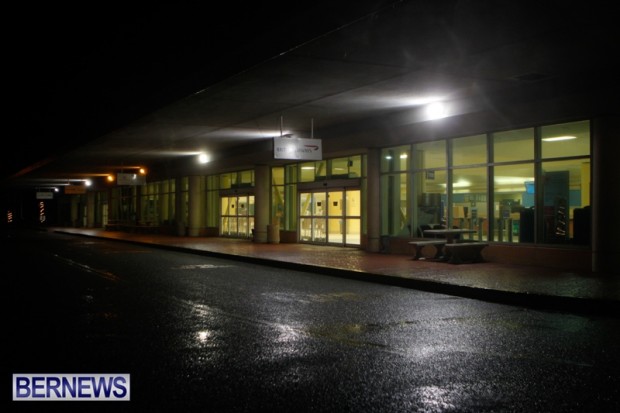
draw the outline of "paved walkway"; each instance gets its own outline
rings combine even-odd
[[[490,301],[544,309],[582,313],[592,313],[620,317],[620,275],[596,274],[537,267],[499,264],[490,262],[454,265],[447,263],[420,260],[415,262],[410,255],[372,253],[354,248],[300,244],[270,244],[254,243],[249,240],[215,237],[185,237],[138,234],[97,229],[49,228],[55,232],[110,239],[190,252],[254,262],[281,267],[352,278]]]

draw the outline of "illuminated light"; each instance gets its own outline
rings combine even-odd
[[[392,156],[390,155],[388,155],[386,156],[385,157],[386,160],[391,160],[392,158]]]
[[[454,188],[459,188],[468,187],[472,186],[472,183],[470,181],[466,180],[460,180],[458,181],[453,183],[452,186]],[[444,183],[439,185],[442,185],[440,186],[447,187],[447,184]]]
[[[313,166],[302,166],[301,169],[304,170],[313,170],[316,168]]]
[[[139,168],[139,172],[141,175],[145,175],[146,174],[146,170],[143,168]]]
[[[522,185],[527,181],[532,181],[535,179],[532,177],[522,177],[502,176],[495,176],[494,178],[494,182],[499,185]]]
[[[54,192],[59,192],[59,188],[55,187],[53,188]]]
[[[201,331],[197,333],[197,340],[202,343],[206,342],[211,336],[213,334],[209,331]]]
[[[548,142],[554,142],[559,141],[572,140],[578,138],[575,136],[570,136],[566,135],[568,136],[564,136],[550,137],[544,138],[541,140]]]
[[[114,177],[112,175],[108,175],[107,177],[107,181],[109,182],[113,182],[114,181]]]
[[[208,163],[210,160],[209,156],[205,153],[200,153],[198,157],[198,159],[199,163],[204,164]]]
[[[84,181],[84,185],[88,187],[91,186],[92,182],[91,180],[87,179],[85,180]]]
[[[405,153],[402,153],[400,156],[400,159],[405,159],[409,156]]]
[[[429,120],[439,119],[447,116],[447,112],[445,104],[442,102],[433,102],[426,105],[426,113]]]

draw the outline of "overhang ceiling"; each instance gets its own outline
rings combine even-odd
[[[392,113],[415,109],[435,98],[448,101],[495,103],[518,96],[545,98],[545,94],[568,96],[589,89],[606,93],[618,87],[609,83],[617,71],[610,52],[617,49],[617,30],[605,24],[606,17],[585,7],[578,9],[565,6],[551,10],[527,7],[521,2],[450,1],[446,2],[404,1],[396,3],[309,41],[164,107],[62,155],[33,165],[11,179],[10,184],[38,186],[74,179],[105,175],[138,166],[154,167],[207,151],[216,158],[240,147],[267,141],[283,133],[305,138],[313,134],[327,140],[350,125],[371,122]]]

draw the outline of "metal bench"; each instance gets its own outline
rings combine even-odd
[[[459,264],[467,262],[483,262],[484,260],[481,253],[484,248],[488,246],[488,243],[482,242],[465,242],[461,243],[453,243],[444,245],[446,255],[449,263],[455,264]]]
[[[422,250],[425,246],[429,245],[433,245],[436,250],[435,255],[432,257],[435,259],[440,259],[443,255],[443,248],[446,244],[446,239],[422,239],[418,240],[414,240],[409,242],[408,244],[415,247],[415,251],[414,260],[419,260],[422,256]]]

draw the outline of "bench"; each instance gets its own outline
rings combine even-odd
[[[446,239],[422,239],[418,240],[410,241],[408,244],[415,247],[415,251],[414,260],[419,260],[422,256],[422,249],[428,245],[432,245],[436,247],[436,252],[433,258],[436,259],[440,259],[443,254],[443,248],[446,244]]]
[[[444,248],[448,258],[448,262],[454,264],[459,264],[467,262],[483,262],[484,260],[481,253],[484,248],[488,246],[488,243],[482,242],[465,242],[461,243],[456,243],[446,244]]]

